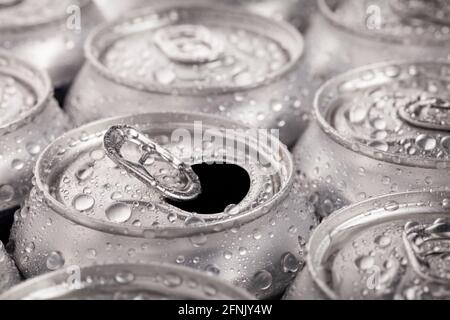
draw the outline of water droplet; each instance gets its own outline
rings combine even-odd
[[[224,210],[224,214],[225,213],[229,215],[237,215],[240,211],[238,207],[234,204],[232,204],[228,205]]]
[[[389,237],[385,236],[378,236],[375,241],[377,245],[378,245],[382,248],[384,248],[388,247],[391,243],[391,239]]]
[[[369,256],[364,256],[357,259],[356,262],[357,267],[361,270],[367,270],[372,269],[375,264],[375,260],[373,257]]]
[[[11,201],[14,197],[15,194],[14,189],[12,186],[8,185],[0,185],[0,201],[5,202]]]
[[[125,222],[130,219],[132,211],[128,205],[124,203],[119,202],[111,205],[105,210],[105,214],[108,219],[109,220],[116,223],[121,223]]]
[[[283,270],[286,273],[293,273],[297,272],[300,266],[300,264],[298,260],[292,253],[288,252],[289,253],[285,253],[282,257],[281,262]]]
[[[30,155],[36,155],[40,153],[41,149],[41,148],[38,144],[32,143],[31,142],[26,145],[26,149]]]
[[[25,165],[23,161],[18,159],[14,159],[12,162],[12,168],[16,170],[19,170],[23,169]]]
[[[265,270],[261,270],[256,273],[253,278],[255,285],[259,290],[266,290],[270,288],[272,284],[273,278],[270,272],[269,272]]]
[[[133,282],[135,278],[135,276],[133,273],[128,271],[123,271],[125,272],[120,272],[115,275],[115,279],[117,283],[122,284],[127,284]]]
[[[65,262],[64,258],[61,252],[57,251],[51,251],[46,260],[46,265],[48,269],[53,271],[56,270],[60,269],[64,264]]]
[[[92,163],[88,163],[80,168],[75,174],[76,178],[80,181],[84,181],[91,177],[92,176],[94,172],[93,165]]]
[[[384,207],[385,210],[388,211],[392,212],[398,210],[399,208],[399,203],[395,201],[390,201],[386,203]]]
[[[430,151],[436,148],[437,143],[435,138],[431,136],[424,134],[420,134],[416,139],[416,144],[421,148],[426,151]]]
[[[173,70],[172,70],[168,68],[164,68],[162,69],[156,70],[154,74],[156,79],[160,84],[167,85],[171,84],[176,79],[176,75]]]
[[[76,196],[75,197],[73,201],[73,207],[80,212],[87,211],[93,208],[95,202],[94,198],[88,195],[84,194],[80,194]]]
[[[181,277],[178,275],[174,273],[167,273],[164,279],[164,283],[167,287],[171,287],[172,288],[177,287],[181,285],[183,281]]]

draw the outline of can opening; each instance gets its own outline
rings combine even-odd
[[[237,165],[224,163],[225,164],[212,164],[200,163],[202,164],[193,165],[192,168],[199,178],[202,186],[202,193],[195,199],[188,201],[183,201],[179,202],[167,199],[166,200],[168,203],[182,210],[189,212],[194,212],[200,214],[215,214],[224,212],[227,206],[239,204],[246,196],[250,188],[250,177],[245,169]]]
[[[4,243],[4,244],[8,243],[10,235],[11,228],[14,220],[14,214],[17,209],[18,211],[18,208],[13,208],[2,212],[0,216],[0,241]]]

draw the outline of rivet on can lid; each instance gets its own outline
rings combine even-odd
[[[399,115],[401,119],[415,126],[426,129],[430,129],[446,131],[450,131],[450,100],[444,99],[438,97],[424,98],[419,97],[416,101],[406,104],[399,109]]]
[[[167,26],[160,29],[154,34],[154,40],[157,45],[170,60],[181,63],[192,64],[198,64],[212,62],[219,59],[223,52],[223,42],[218,38],[205,26],[184,24],[184,25]]]
[[[168,151],[132,127],[125,125],[112,126],[104,135],[104,146],[106,153],[110,159],[129,173],[144,183],[156,189],[165,197],[177,201],[183,201],[195,199],[201,192],[201,187],[199,179],[190,166],[178,159]],[[174,168],[178,170],[186,179],[185,187],[181,189],[170,188],[159,183],[148,171],[144,165],[147,160],[152,154],[156,154],[169,163]],[[121,151],[122,147],[127,141],[138,145],[143,153],[137,163],[130,160],[125,159]]]

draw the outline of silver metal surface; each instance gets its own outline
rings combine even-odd
[[[6,252],[2,242],[0,242],[0,293],[19,283],[20,281],[20,276],[18,271],[13,261]]]
[[[54,85],[58,87],[68,84],[74,77],[83,63],[83,45],[89,32],[96,26],[103,21],[103,17],[94,3],[89,0],[21,0],[19,1],[8,1],[0,6],[0,48],[8,51],[16,56],[34,64],[38,68],[48,71]]]
[[[307,18],[314,6],[316,0],[243,0],[197,0],[198,4],[200,2],[207,4],[232,6],[240,10],[247,10],[252,13],[259,14],[278,20],[285,20],[302,29],[307,25]],[[122,16],[130,11],[143,8],[160,3],[156,0],[130,0],[126,1],[120,0],[94,0],[107,19],[111,20]]]
[[[120,167],[126,170],[129,174],[134,176],[149,186],[155,188],[166,198],[179,201],[195,199],[201,192],[201,187],[199,179],[191,167],[175,157],[175,156],[152,140],[145,137],[144,134],[129,126],[113,126],[104,134],[104,148],[107,156]],[[159,183],[148,171],[145,167],[146,161],[152,157],[152,153],[156,155],[167,162],[182,175],[186,182],[181,188],[175,188]],[[126,142],[134,142],[143,152],[137,163],[126,159],[122,154],[121,149]]]
[[[450,221],[449,201],[450,193],[435,191],[403,193],[374,198],[338,211],[323,222],[314,232],[308,245],[307,267],[288,292],[286,299],[344,299],[427,300],[431,299],[448,300],[450,285],[448,269],[448,259],[450,247],[448,236]]]
[[[438,23],[425,15],[421,15],[413,19],[406,19],[404,14],[399,13],[395,8],[395,4],[409,2],[422,3],[432,15],[441,15],[440,10],[432,4],[438,1],[364,0],[317,0],[319,10],[313,11],[309,18],[308,28],[303,33],[305,41],[304,67],[302,71],[309,80],[309,87],[313,93],[321,86],[323,82],[341,73],[355,68],[385,61],[406,59],[410,60],[429,59],[436,60],[440,59],[449,61],[450,55],[450,35],[447,24]]]
[[[280,139],[290,146],[296,141],[310,112],[310,105],[302,103],[309,86],[299,69],[302,63],[303,41],[299,32],[290,25],[232,9],[188,2],[169,1],[131,14],[98,29],[91,35],[86,48],[87,62],[78,76],[66,100],[65,109],[78,125],[110,116],[158,111],[199,112],[219,115],[243,122],[253,127],[276,129],[280,131]]]
[[[326,83],[318,93],[315,103],[315,120],[304,133],[294,151],[296,164],[305,189],[310,195],[311,200],[315,205],[319,215],[326,216],[342,206],[379,195],[402,191],[446,189],[448,186],[450,151],[448,144],[450,137],[447,124],[448,111],[447,102],[450,97],[449,85],[450,63],[446,62],[402,62],[385,63],[360,68],[334,78]]]
[[[151,263],[143,265],[131,265],[127,264],[95,266],[80,268],[72,266],[29,280],[11,289],[0,296],[0,300],[167,300],[249,300],[253,299],[250,294],[240,289],[209,275],[190,269],[168,264]]]
[[[48,75],[15,58],[8,53],[0,52],[0,211],[10,209],[20,204],[31,188],[32,170],[39,154],[50,142],[69,128],[69,121],[58,106],[52,95],[52,91]]]
[[[154,261],[173,263],[202,270],[246,289],[259,298],[272,297],[282,292],[302,265],[304,245],[315,222],[313,209],[301,194],[293,173],[293,164],[289,152],[275,138],[264,135],[258,140],[243,125],[218,117],[177,113],[152,113],[99,121],[70,132],[54,142],[41,157],[37,165],[35,187],[21,212],[16,215],[12,236],[15,259],[24,276],[30,277],[66,266],[114,263],[143,263]],[[204,163],[233,164],[245,170],[250,178],[250,188],[241,202],[228,205],[221,213],[201,214],[182,210],[168,203],[158,192],[119,167],[106,156],[103,147],[103,135],[110,127],[117,124],[133,126],[166,149],[188,165]],[[159,181],[176,184],[180,173],[163,159],[154,156],[145,168]],[[140,159],[142,152],[134,143],[121,149],[131,159]],[[200,136],[193,146],[190,139],[171,140],[173,133],[185,132]],[[241,130],[224,146],[221,137],[225,138],[226,129]],[[198,122],[202,123],[203,131],[195,133],[195,127]],[[210,141],[211,135],[218,138]]]

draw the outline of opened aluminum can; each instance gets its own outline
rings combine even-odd
[[[219,115],[240,121],[253,127],[276,129],[280,131],[280,138],[285,144],[292,145],[300,134],[311,108],[302,101],[309,92],[300,71],[302,61],[303,41],[299,32],[289,24],[236,10],[197,3],[169,1],[162,5],[152,6],[110,23],[96,30],[87,42],[86,50],[87,62],[77,78],[66,100],[65,109],[78,125],[105,117],[138,113],[167,111],[186,112],[199,112]]]
[[[27,278],[72,265],[84,266],[93,264],[166,262],[198,269],[247,289],[259,298],[273,297],[283,291],[303,264],[303,248],[311,230],[315,226],[314,209],[299,192],[299,184],[294,180],[293,165],[290,153],[277,139],[261,130],[249,129],[235,122],[214,116],[175,113],[153,113],[99,121],[67,133],[47,148],[38,161],[35,171],[35,186],[21,212],[16,214],[11,243],[13,255],[20,270]]]

